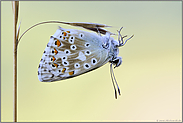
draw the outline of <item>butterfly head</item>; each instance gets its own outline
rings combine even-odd
[[[132,38],[134,35],[133,35],[129,38],[124,41],[123,40],[126,36],[127,38],[127,35],[123,36],[120,34],[121,30],[123,28],[122,26],[118,32],[118,41],[113,39],[111,36],[110,40],[112,40],[108,42],[111,42],[110,46],[110,50],[112,58],[111,58],[109,62],[110,62],[114,65],[116,66],[113,68],[120,66],[122,62],[122,58],[120,57],[118,57],[119,51],[119,47],[124,46],[128,40]]]

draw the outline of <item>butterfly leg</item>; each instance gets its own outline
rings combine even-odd
[[[116,78],[115,78],[114,72],[113,73],[112,62],[110,66],[110,73],[111,73],[112,84],[113,83],[114,91],[115,91],[115,98],[117,99],[117,91],[116,91],[115,83],[116,83],[117,89],[118,89],[118,93],[119,93],[119,95],[121,95],[119,86],[118,85]],[[116,82],[114,83],[114,82]]]

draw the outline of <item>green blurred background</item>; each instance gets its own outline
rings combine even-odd
[[[51,20],[56,20],[70,22],[89,22],[106,24],[114,27],[106,29],[110,31],[116,33],[119,28],[123,26],[122,34],[130,36],[133,34],[135,35],[125,46],[120,48],[119,56],[122,56],[123,60],[122,65],[114,70],[118,83],[121,89],[122,95],[116,100],[114,97],[114,92],[109,72],[109,63],[98,69],[77,77],[52,83],[44,83],[39,81],[37,75],[37,69],[44,50],[49,40],[50,36],[54,34],[59,26],[66,28],[82,29],[61,24],[45,24],[34,28],[24,35],[18,47],[18,121],[25,122],[68,121],[113,121],[128,122],[168,121],[174,120],[181,121],[182,117],[182,38],[182,1],[176,1],[173,2],[169,1],[164,2],[160,1],[152,2],[133,1],[129,2],[125,1],[91,1],[87,2],[83,1],[57,1],[49,2],[37,1],[32,2],[20,1],[19,20],[21,20],[21,34],[29,27],[39,22]],[[1,119],[4,123],[13,121],[13,15],[11,1],[2,1],[1,4]],[[117,40],[117,35],[113,37]]]

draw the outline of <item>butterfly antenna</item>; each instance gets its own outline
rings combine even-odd
[[[121,34],[120,33],[123,27],[122,26],[119,30],[119,32],[117,29],[118,35],[118,39],[119,43],[123,43],[123,38]]]
[[[110,68],[110,72],[113,85],[115,93],[115,97],[117,100],[117,94],[114,82],[113,75],[113,69],[112,71],[113,67],[112,69],[112,64],[111,62]]]
[[[134,36],[133,34],[130,38],[126,39],[128,40],[123,41],[124,38],[128,36],[127,35],[123,36],[120,34],[122,33],[120,33],[123,27],[121,27],[119,31],[117,29],[118,35],[118,40],[120,45],[119,46],[119,47],[125,45],[126,42]]]
[[[121,95],[119,86],[118,85],[118,84],[113,71],[113,68],[112,68],[111,69],[113,76],[114,79],[117,86],[119,95]],[[112,64],[111,66],[112,67]]]

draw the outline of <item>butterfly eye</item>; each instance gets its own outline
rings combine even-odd
[[[65,49],[67,50],[63,51],[67,54],[70,54],[70,50]]]
[[[77,47],[75,45],[71,45],[70,48],[72,50],[76,50]]]
[[[96,58],[92,58],[91,61],[92,65],[98,64],[97,63],[97,59]]]
[[[85,69],[89,69],[90,68],[90,64],[86,63],[85,62],[84,67]]]
[[[86,50],[85,53],[85,55],[90,55],[92,53],[88,50]]]
[[[83,38],[84,36],[83,32],[82,34],[81,32],[79,35],[80,38]]]
[[[90,45],[91,44],[87,43],[86,42],[85,47],[89,47]]]
[[[79,68],[80,66],[80,64],[79,63],[75,63],[74,66],[75,68]]]

